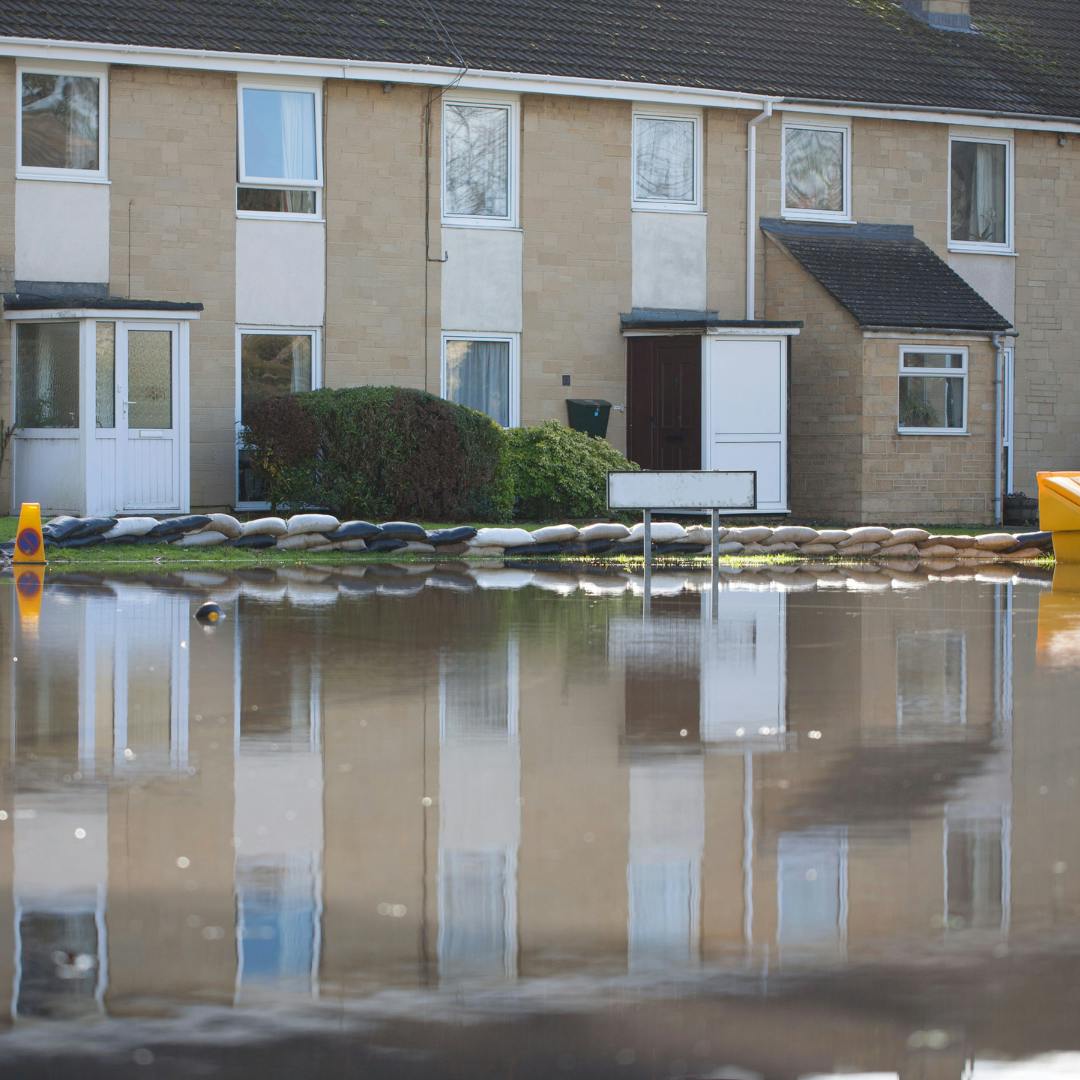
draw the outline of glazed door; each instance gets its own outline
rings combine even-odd
[[[116,358],[119,501],[124,511],[164,511],[181,509],[180,414],[180,386],[178,356],[178,327],[173,324],[120,323],[118,327]]]
[[[644,469],[671,470],[696,470],[701,468],[701,339],[695,335],[669,337],[640,337],[628,339],[628,456]]]

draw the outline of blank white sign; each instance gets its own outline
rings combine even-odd
[[[608,506],[612,509],[634,509],[703,510],[707,509],[752,510],[756,508],[756,472],[752,471],[664,471],[612,472],[608,474]]]

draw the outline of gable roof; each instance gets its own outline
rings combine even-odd
[[[820,100],[1046,116],[1080,118],[1079,7],[1075,0],[971,0],[976,34],[932,29],[904,9],[903,0],[506,0],[496,6],[479,0],[230,0],[69,0],[45,5],[38,0],[6,0],[0,7],[0,36],[280,56],[416,64],[658,84]]]
[[[844,225],[795,223],[774,219],[762,219],[761,229],[775,240],[854,317],[861,327],[989,331],[1007,331],[1012,325],[921,240],[917,239],[911,226],[875,225]]]

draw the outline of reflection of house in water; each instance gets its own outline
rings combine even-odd
[[[817,588],[800,573],[785,581],[739,576],[718,591],[655,598],[646,621],[638,598],[430,589],[418,596],[380,594],[356,581],[339,596],[315,574],[283,605],[242,593],[227,622],[207,634],[190,621],[195,593],[130,587],[58,590],[47,598],[37,639],[24,638],[11,610],[0,616],[0,646],[21,657],[0,711],[10,778],[0,833],[0,986],[12,987],[8,1012],[18,1018],[124,1010],[146,992],[247,1004],[268,994],[359,995],[385,987],[456,987],[577,972],[688,977],[699,967],[758,972],[844,961],[891,944],[979,951],[1023,925],[1060,925],[1080,897],[1071,767],[1065,709],[1047,709],[1047,692],[1067,704],[1076,680],[1034,685],[1034,647],[1023,627],[1035,604],[1034,590],[984,584],[881,593]]]

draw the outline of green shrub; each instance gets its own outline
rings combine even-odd
[[[514,429],[506,432],[510,448],[510,470],[514,499],[515,516],[522,520],[575,519],[607,517],[607,472],[634,470],[638,468],[606,441],[569,428],[556,421],[548,421],[533,427]]]
[[[506,520],[513,508],[504,431],[485,415],[424,392],[395,387],[363,387],[328,389],[268,399],[249,408],[242,440],[274,506],[323,507],[344,518],[467,520]]]

